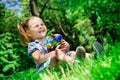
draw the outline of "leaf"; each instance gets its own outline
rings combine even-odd
[[[0,61],[6,63],[10,62],[4,57],[0,57]]]
[[[8,64],[7,66],[6,64],[2,70],[4,72],[6,72],[12,68],[13,70],[15,67],[15,65],[13,64]]]

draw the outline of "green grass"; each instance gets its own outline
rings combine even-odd
[[[9,80],[116,80],[120,78],[120,43],[115,44],[117,45],[106,45],[105,48],[104,56],[97,59],[91,58],[83,60],[82,60],[78,63],[76,63],[72,65],[70,65],[66,63],[62,63],[61,66],[52,68],[51,70],[47,70],[47,69],[43,71],[38,73],[36,70],[37,69],[31,69],[16,73],[17,74],[13,74],[9,76],[2,78],[6,80],[8,79]]]

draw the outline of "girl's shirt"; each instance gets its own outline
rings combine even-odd
[[[48,42],[48,40],[49,36],[47,36],[45,41],[36,40],[32,42],[29,43],[28,48],[28,55],[31,56],[32,56],[32,53],[37,50],[41,50],[39,51],[43,54],[46,54],[50,51],[48,51],[46,46],[45,46]],[[42,70],[45,68],[49,67],[50,61],[51,61],[51,57],[49,57],[47,61],[41,64],[37,64],[35,61],[37,69]]]

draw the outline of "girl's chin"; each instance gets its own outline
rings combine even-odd
[[[38,37],[44,38],[46,35],[47,34],[42,34]]]

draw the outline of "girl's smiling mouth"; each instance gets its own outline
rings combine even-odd
[[[42,29],[38,32],[41,33],[45,32],[45,29]]]

